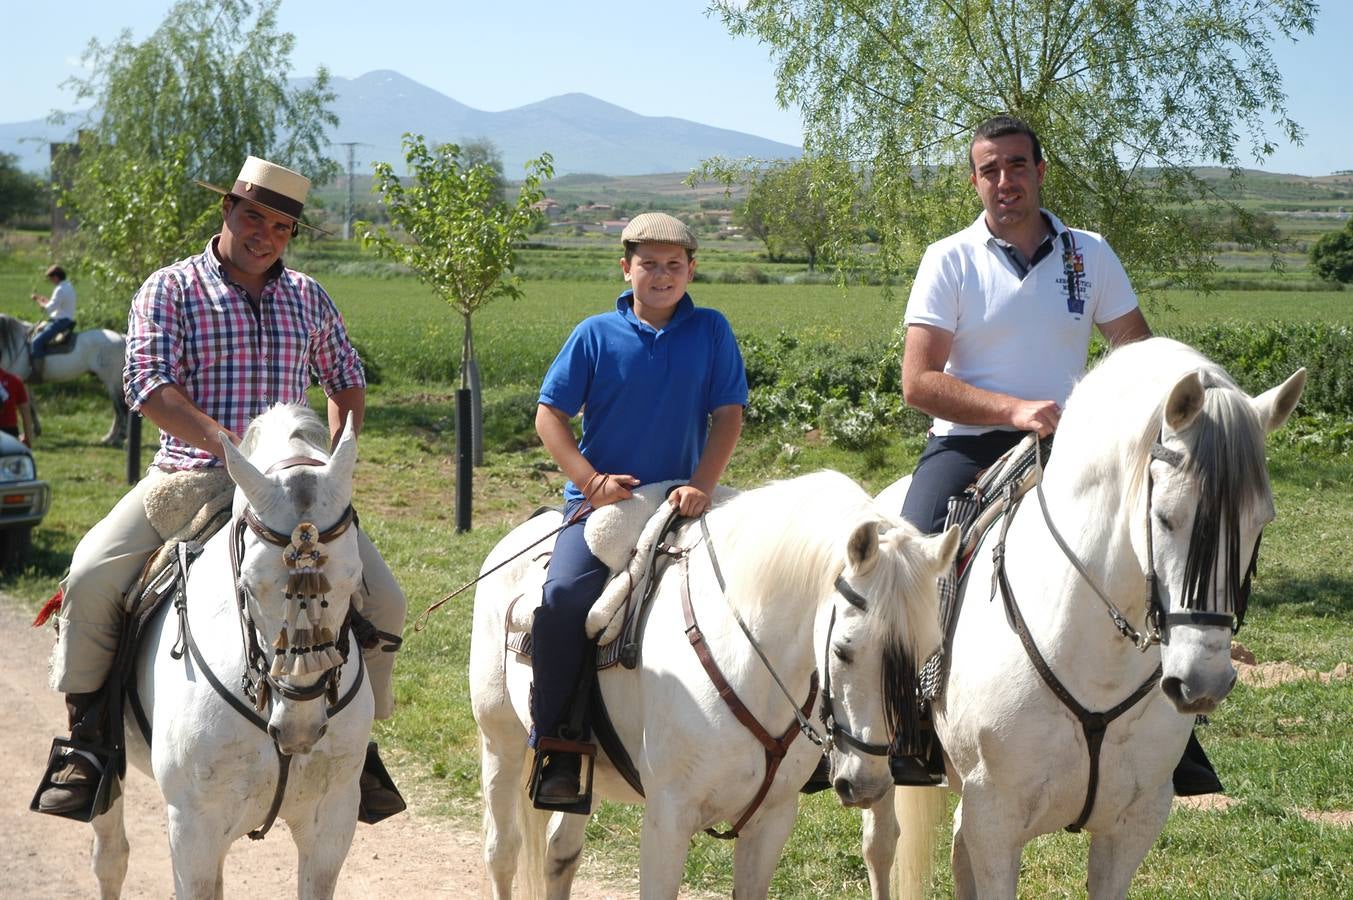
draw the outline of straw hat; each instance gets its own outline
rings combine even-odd
[[[305,202],[311,183],[308,178],[294,171],[254,156],[248,156],[233,186],[229,190],[199,180],[194,183],[219,194],[248,200],[316,231],[324,230],[300,221]]]

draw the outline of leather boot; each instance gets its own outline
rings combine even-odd
[[[557,751],[551,751],[541,771],[541,777],[534,799],[537,803],[554,805],[574,803],[579,800],[581,793],[581,758],[579,754]]]
[[[50,777],[52,784],[39,797],[39,810],[50,813],[64,814],[85,808],[92,802],[100,773],[99,766],[81,752],[69,751],[64,756],[65,766]],[[65,694],[71,738],[97,743],[99,736],[98,723],[83,721],[100,696],[100,692]]]
[[[359,781],[360,795],[359,820],[367,824],[373,824],[405,810],[406,803],[398,791],[378,755],[376,741],[371,741],[368,745],[365,763]]]

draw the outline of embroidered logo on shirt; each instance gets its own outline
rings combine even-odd
[[[1067,292],[1067,307],[1070,314],[1078,316],[1083,315],[1085,306],[1084,295],[1084,290],[1086,286],[1084,282],[1084,265],[1082,253],[1073,247],[1064,251],[1063,256],[1064,273],[1065,277],[1063,281]]]

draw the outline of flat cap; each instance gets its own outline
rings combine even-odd
[[[630,220],[623,230],[621,237],[622,246],[632,243],[655,242],[677,245],[694,252],[698,247],[697,239],[689,227],[675,217],[665,213],[650,212],[641,214]]]

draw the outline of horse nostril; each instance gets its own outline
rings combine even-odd
[[[280,732],[276,726],[269,724],[267,728],[267,735],[275,742],[277,742],[279,738]]]
[[[1177,703],[1182,701],[1182,681],[1179,677],[1163,677],[1161,683],[1161,688],[1168,698]]]

